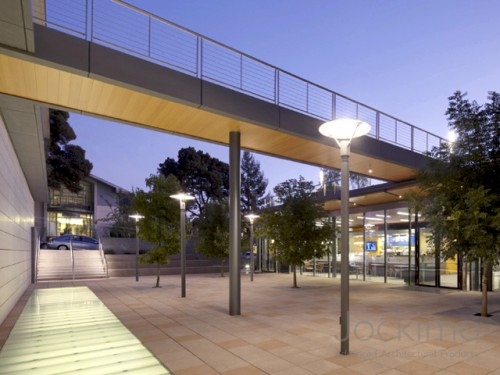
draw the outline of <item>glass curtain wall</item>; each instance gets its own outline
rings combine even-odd
[[[276,270],[276,262],[273,256],[273,253],[271,249],[270,242],[273,240],[262,239],[261,246],[261,253],[260,260],[261,268],[263,272],[275,272]]]
[[[436,265],[435,250],[434,246],[430,240],[431,233],[429,229],[424,226],[419,226],[419,249],[418,264],[419,268],[418,281],[420,285],[436,286]]]
[[[364,223],[363,214],[351,214],[349,217],[349,273],[351,279],[365,280],[365,272],[364,267],[365,263],[364,258],[364,231],[363,227]],[[341,259],[341,263],[345,260]]]
[[[387,281],[391,283],[400,284],[410,283],[411,271],[411,249],[415,244],[415,240],[414,235],[411,230],[411,216],[407,208],[394,209],[386,210],[386,226],[387,256]]]
[[[384,210],[367,212],[364,215],[364,248],[363,246],[365,265],[365,279],[371,281],[382,282],[386,282],[386,252],[385,229],[385,217]],[[356,218],[362,218],[360,215]]]
[[[305,262],[301,270],[302,274],[315,276],[318,275],[329,277],[334,273],[334,266],[336,270],[338,268],[337,261],[339,258],[333,259],[334,256],[337,249],[337,239],[333,239],[329,245],[329,252],[321,257],[316,257]],[[335,225],[336,221],[335,217],[329,217],[320,222],[318,222],[317,225],[327,225],[331,226]],[[340,221],[338,221],[338,225],[340,225]]]
[[[461,287],[460,276],[460,258],[444,259],[437,253],[430,239],[431,235],[430,229],[426,227],[425,218],[409,213],[408,207],[402,207],[361,212],[349,215],[349,279],[405,285],[419,285],[455,288]],[[338,230],[338,236],[332,248],[332,254],[319,259],[312,259],[305,264],[301,272],[306,275],[321,276],[332,276],[335,272],[340,277],[341,262],[340,217],[336,217],[334,221]],[[271,252],[264,250],[262,254],[262,271],[275,271],[275,263]],[[474,288],[480,281],[473,277],[479,268],[474,264],[469,264],[470,289]],[[500,285],[500,271],[495,267],[492,277],[493,289],[498,289]],[[269,247],[264,244],[264,249]]]
[[[69,212],[56,212],[48,211],[48,226],[47,235],[51,237],[59,236],[65,234],[75,234],[84,235],[92,237],[93,235],[93,214],[88,214]]]

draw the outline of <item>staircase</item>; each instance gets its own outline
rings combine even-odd
[[[41,249],[38,256],[37,277],[37,281],[52,280],[69,280],[73,279],[73,268],[71,256],[71,251],[67,250],[51,250]],[[74,262],[74,279],[101,278],[107,278],[106,269],[99,251],[95,250],[73,250]]]

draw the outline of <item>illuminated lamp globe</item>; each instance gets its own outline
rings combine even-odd
[[[320,133],[327,137],[336,139],[337,141],[344,140],[350,140],[365,135],[370,132],[371,126],[366,122],[356,119],[336,119],[322,124],[319,128]]]

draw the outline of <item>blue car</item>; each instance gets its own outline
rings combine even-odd
[[[58,237],[54,237],[46,243],[46,248],[51,249],[67,250],[70,249],[70,243],[73,250],[84,249],[90,249],[92,250],[99,249],[99,241],[93,238],[86,236],[69,234]]]

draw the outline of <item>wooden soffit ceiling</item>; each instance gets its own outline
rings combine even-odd
[[[338,148],[265,127],[184,104],[84,75],[45,65],[41,62],[0,54],[0,93],[28,99],[49,106],[65,108],[70,111],[90,114],[151,129],[228,145],[230,131],[237,131],[241,133],[241,146],[245,149],[269,155],[319,166],[340,169],[340,156]],[[402,181],[414,178],[416,171],[407,167],[357,154],[351,154],[350,163],[351,171],[367,175],[370,167],[373,171],[372,177],[389,181]]]

